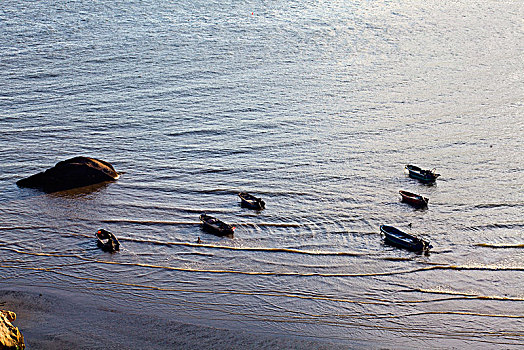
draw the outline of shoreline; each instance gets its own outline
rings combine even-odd
[[[310,340],[289,336],[268,335],[194,325],[143,314],[139,315],[97,305],[88,300],[84,303],[48,291],[36,292],[13,288],[9,289],[0,288],[0,304],[3,308],[13,311],[18,315],[14,325],[19,328],[25,339],[26,349],[50,350],[55,349],[114,349],[129,350],[150,348],[155,349],[174,349],[178,348],[193,349],[243,349],[247,348],[270,349],[346,349],[353,345]]]

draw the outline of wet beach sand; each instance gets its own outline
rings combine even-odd
[[[96,305],[88,301],[69,296],[60,295],[53,291],[45,291],[38,293],[16,290],[0,290],[0,307],[17,313],[17,319],[13,323],[21,331],[24,336],[27,349],[53,350],[62,349],[92,350],[97,349],[197,349],[327,349],[344,349],[348,347],[333,343],[309,341],[302,338],[270,336],[188,324],[155,317],[151,315],[130,313],[112,308],[111,305]]]

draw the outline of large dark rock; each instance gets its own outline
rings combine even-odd
[[[17,186],[22,187],[37,188],[49,193],[59,191],[80,187],[91,185],[107,181],[115,181],[119,176],[111,164],[101,160],[85,157],[76,157],[57,163],[54,167],[26,178],[18,181]]]

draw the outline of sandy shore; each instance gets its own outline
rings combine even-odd
[[[0,307],[13,311],[18,315],[14,325],[18,327],[24,336],[27,349],[79,349],[180,349],[310,349],[345,349],[349,347],[338,344],[311,341],[293,337],[283,337],[262,335],[193,325],[157,318],[150,315],[129,314],[114,309],[91,305],[48,292],[40,293],[0,289]]]

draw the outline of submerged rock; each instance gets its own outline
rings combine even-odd
[[[0,310],[0,350],[25,349],[24,337],[18,329],[11,324],[16,318],[16,314],[12,311]]]
[[[53,167],[43,172],[38,173],[27,178],[17,181],[18,187],[27,187],[40,189],[47,193],[71,189],[95,184],[107,181],[115,181],[119,176],[111,164],[102,160],[86,157],[75,157],[58,163]]]

